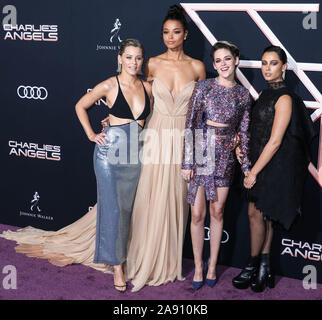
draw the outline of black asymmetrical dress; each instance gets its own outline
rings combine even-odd
[[[301,213],[301,203],[304,184],[308,169],[311,154],[310,147],[312,139],[315,135],[312,122],[304,104],[301,98],[288,89],[283,81],[269,84],[268,88],[262,91],[261,95],[252,108],[251,117],[249,149],[249,156],[252,166],[256,162],[270,138],[275,112],[275,105],[279,98],[284,95],[289,95],[292,99],[292,114],[290,123],[286,131],[279,149],[269,162],[257,176],[257,180],[253,188],[247,191],[247,197],[248,201],[254,202],[256,208],[262,212],[264,216],[272,220],[280,223],[284,228],[289,229],[294,221],[295,217]]]

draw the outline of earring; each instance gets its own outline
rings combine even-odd
[[[121,73],[122,69],[122,65],[119,61],[118,63],[117,72],[120,73]]]
[[[184,41],[185,40],[188,38],[184,37]]]
[[[282,76],[283,79],[285,79],[286,71],[283,71]]]

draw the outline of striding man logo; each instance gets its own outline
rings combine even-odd
[[[113,29],[109,32],[111,33],[110,40],[108,40],[112,43],[114,40],[115,39],[119,39],[117,40],[121,43],[122,41],[119,34],[121,27],[122,24],[121,23],[119,18],[116,18],[115,22],[114,23]]]
[[[40,209],[38,204],[40,199],[40,197],[37,191],[36,191],[31,202],[32,205],[31,205],[30,209],[32,212],[36,210],[39,212],[41,212],[41,209]]]

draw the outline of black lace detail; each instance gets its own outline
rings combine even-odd
[[[258,158],[268,141],[270,137],[272,127],[275,113],[275,104],[281,94],[286,89],[282,89],[281,82],[275,82],[271,84],[269,82],[269,88],[263,90],[259,98],[256,102],[252,109],[251,117],[251,121],[250,132],[251,139],[249,143],[251,149],[250,158],[251,163],[254,164]],[[278,90],[278,83],[281,90]]]
[[[285,82],[283,81],[278,81],[276,82],[268,82],[268,87],[271,89],[276,89],[285,88],[286,86]]]
[[[312,122],[309,117],[305,112],[305,107],[301,99],[298,97],[286,87],[285,82],[278,82],[270,83],[268,88],[262,91],[261,95],[252,108],[251,117],[249,149],[249,157],[253,167],[270,138],[272,128],[275,114],[275,105],[278,99],[283,95],[290,95],[292,98],[292,118],[290,124],[285,133],[281,146],[269,162],[257,176],[257,181],[253,188],[247,191],[246,195],[248,200],[254,202],[256,207],[267,217],[282,224],[287,229],[289,229],[299,211],[304,180],[307,173],[308,159],[306,154],[309,154],[309,142],[313,135],[313,127]]]

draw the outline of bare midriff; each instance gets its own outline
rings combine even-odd
[[[220,123],[212,121],[208,119],[206,120],[206,124],[207,124],[211,126],[218,127],[227,127],[230,125],[226,124]]]
[[[215,128],[226,128],[230,125],[226,124],[220,123],[212,121],[208,119],[206,120],[206,124]],[[219,138],[224,138],[228,136],[226,135],[222,135],[216,134],[215,136]]]
[[[112,115],[109,115],[109,122],[110,126],[118,126],[127,124],[132,122],[135,121],[142,127],[144,126],[145,122],[145,120],[141,120],[123,119],[119,118]]]

